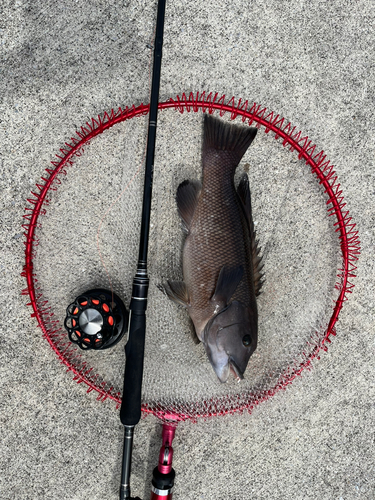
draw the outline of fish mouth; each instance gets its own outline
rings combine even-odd
[[[213,365],[217,376],[221,383],[225,383],[229,381],[230,373],[232,373],[235,379],[239,382],[244,379],[243,373],[242,372],[237,365],[234,360],[230,357],[228,357],[228,361],[226,365],[219,367]]]
[[[232,358],[229,358],[229,362],[230,370],[234,376],[238,381],[243,380],[244,378],[243,374],[235,362]]]

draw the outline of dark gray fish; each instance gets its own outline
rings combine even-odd
[[[257,346],[258,317],[256,299],[262,285],[261,265],[252,216],[249,184],[247,174],[243,175],[236,190],[234,183],[235,171],[242,157],[255,137],[258,129],[230,124],[206,114],[204,120],[203,162],[203,175],[202,184],[198,181],[184,181],[178,188],[176,197],[178,210],[187,234],[183,249],[183,282],[168,282],[164,289],[170,299],[186,307],[193,322],[197,337],[203,344],[209,359],[220,381],[227,382],[231,370],[237,379],[242,379],[250,357]]]

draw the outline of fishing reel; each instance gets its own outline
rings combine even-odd
[[[129,314],[120,298],[113,292],[103,289],[94,289],[86,292],[76,298],[74,302],[67,307],[64,325],[68,333],[70,341],[78,345],[81,349],[86,350],[90,349],[101,350],[111,347],[118,343],[126,332],[128,327]]]

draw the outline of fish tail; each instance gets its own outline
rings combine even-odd
[[[207,150],[212,149],[220,151],[225,151],[232,152],[235,161],[237,165],[254,139],[257,133],[257,128],[241,126],[229,123],[219,119],[209,114],[205,114],[204,121],[204,131],[203,152],[207,152]]]

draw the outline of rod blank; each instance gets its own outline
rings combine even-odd
[[[157,18],[154,54],[154,60],[152,82],[150,103],[148,133],[146,158],[142,215],[138,265],[137,272],[133,282],[133,289],[130,307],[131,313],[129,331],[129,338],[125,348],[126,360],[123,395],[120,413],[121,421],[125,427],[120,500],[130,499],[130,478],[132,449],[134,426],[138,423],[141,416],[141,392],[142,386],[146,317],[147,302],[149,281],[147,273],[147,264],[152,192],[153,171],[156,137],[158,107],[163,39],[165,10],[166,0],[159,0]]]

